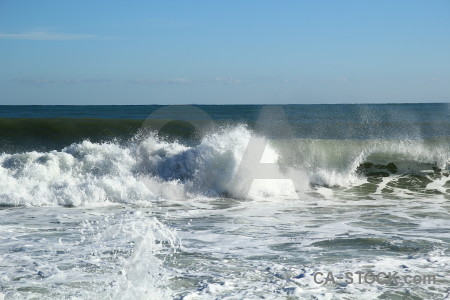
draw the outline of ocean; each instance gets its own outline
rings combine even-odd
[[[450,104],[434,104],[298,105],[269,106],[253,105],[131,106],[0,106],[0,299],[444,299],[450,296]]]

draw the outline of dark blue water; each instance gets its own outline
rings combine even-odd
[[[446,103],[426,103],[422,104],[347,104],[305,105],[283,105],[286,115],[290,121],[303,122],[315,122],[319,120],[332,121],[330,120],[351,122],[364,121],[362,117],[376,120],[387,118],[399,122],[417,121],[422,122],[431,120],[444,122],[450,120],[450,106]],[[93,105],[89,106],[83,105],[78,106],[66,105],[0,105],[0,118],[99,118],[122,119],[144,119],[163,106],[159,105]],[[214,120],[249,121],[256,121],[263,105],[199,105],[194,106],[204,111]],[[170,118],[170,115],[161,115],[160,118]]]
[[[196,110],[204,112],[213,121],[220,124],[229,123],[233,124],[240,123],[246,124],[258,131],[257,120],[265,124],[262,134],[267,136],[271,130],[271,138],[278,137],[276,125],[282,123],[290,127],[296,137],[322,139],[416,139],[450,136],[450,105],[442,103],[430,104],[363,104],[351,105],[347,104],[323,105],[285,105],[281,107],[283,114],[270,113],[260,116],[263,106],[259,105],[205,105],[195,106]],[[169,106],[162,110],[163,106],[150,105],[146,106],[0,106],[0,138],[8,139],[10,144],[14,144],[17,139],[64,135],[65,140],[75,142],[82,138],[107,138],[133,136],[142,125],[145,119],[156,120],[184,120],[190,122],[199,121],[199,114],[190,114],[191,110],[183,106]],[[273,122],[275,129],[268,130]],[[270,111],[274,106],[264,106]]]

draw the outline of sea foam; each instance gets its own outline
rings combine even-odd
[[[447,142],[436,140],[324,140],[314,139],[270,140],[253,132],[244,125],[219,128],[203,136],[199,143],[190,145],[174,140],[166,140],[154,133],[138,135],[127,143],[114,142],[94,143],[87,140],[73,144],[59,151],[0,154],[0,204],[9,206],[26,205],[38,206],[47,205],[80,206],[94,206],[121,203],[144,205],[152,205],[152,202],[167,199],[183,199],[200,197],[264,198],[277,196],[295,198],[311,186],[348,187],[364,183],[366,176],[374,175],[398,177],[409,173],[428,177],[438,183],[429,186],[442,190],[446,181],[435,177],[445,176],[450,151]],[[250,141],[260,143],[265,147],[264,153],[251,153],[246,155],[260,155],[256,164],[276,163],[280,165],[280,171],[273,179],[258,175],[257,165],[251,165],[239,169]],[[241,183],[249,177],[253,183],[248,193],[242,193]],[[294,184],[291,179],[302,181]]]

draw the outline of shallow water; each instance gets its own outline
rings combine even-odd
[[[6,299],[35,298],[91,298],[100,293],[104,299],[168,299],[226,299],[293,298],[344,299],[361,297],[387,299],[397,298],[418,299],[444,298],[448,293],[450,264],[449,251],[448,215],[450,207],[445,198],[400,199],[393,201],[389,199],[362,200],[356,199],[339,200],[305,195],[304,199],[237,200],[223,199],[193,199],[186,201],[163,201],[154,207],[116,206],[86,209],[61,207],[19,208],[6,208],[1,210],[1,287]],[[333,284],[316,284],[313,276],[315,272],[332,272],[335,276],[356,271],[397,272],[399,276],[410,275],[436,275],[436,283],[427,284],[356,284],[346,284],[342,279]]]

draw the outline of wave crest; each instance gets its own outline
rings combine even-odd
[[[0,205],[57,205],[72,206],[120,203],[146,205],[165,199],[184,199],[198,197],[219,197],[250,198],[282,196],[295,198],[295,190],[290,182],[280,181],[255,180],[249,195],[242,195],[233,180],[253,132],[244,125],[224,127],[205,135],[197,145],[187,145],[175,140],[166,140],[153,133],[141,138],[136,137],[126,145],[115,142],[96,143],[86,140],[80,143],[75,143],[59,151],[39,152],[35,151],[0,155]],[[290,166],[290,172],[301,172],[307,175],[304,185],[337,186],[348,187],[359,183],[367,177],[401,176],[407,174],[437,178],[448,175],[447,169],[450,150],[447,138],[437,138],[426,140],[321,140],[317,139],[267,140],[259,136],[268,145],[260,163],[275,162]],[[258,176],[249,170],[242,175],[252,178]]]

